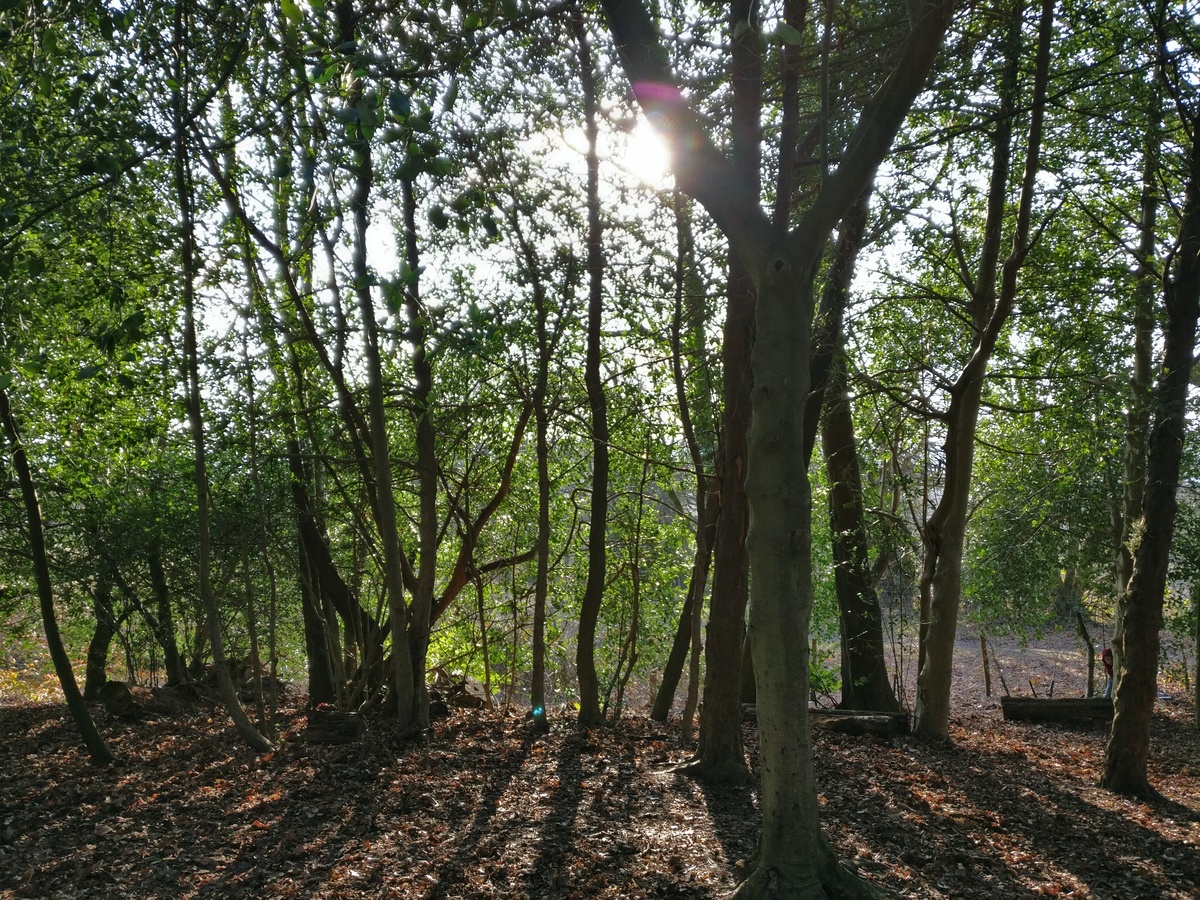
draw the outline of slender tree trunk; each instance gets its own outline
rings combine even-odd
[[[332,705],[337,703],[337,687],[327,630],[332,625],[326,621],[322,611],[318,577],[302,536],[298,542],[298,559],[297,563],[302,619],[306,652],[309,701],[311,705],[328,704]]]
[[[219,609],[211,579],[210,499],[204,429],[201,408],[201,397],[195,315],[195,230],[192,204],[194,194],[184,130],[184,114],[187,107],[187,2],[176,4],[174,21],[175,87],[171,90],[175,131],[174,176],[181,221],[181,276],[184,305],[184,370],[188,421],[193,443],[197,503],[199,592],[205,613],[214,665],[223,702],[238,732],[250,747],[260,752],[271,751],[272,745],[256,728],[241,704],[225,656]]]
[[[1157,693],[1160,640],[1171,543],[1173,535],[1187,419],[1187,397],[1195,351],[1197,319],[1200,312],[1200,142],[1194,137],[1198,119],[1192,118],[1187,127],[1193,135],[1185,197],[1174,270],[1164,292],[1166,315],[1163,361],[1155,391],[1155,422],[1149,441],[1146,488],[1142,506],[1144,511],[1137,528],[1132,576],[1119,601],[1124,628],[1114,641],[1120,671],[1115,680],[1113,725],[1106,751],[1101,785],[1116,792],[1146,795],[1154,793],[1148,781],[1147,767],[1150,747],[1150,722]]]
[[[584,376],[591,418],[593,460],[588,545],[588,572],[580,610],[576,664],[580,695],[579,724],[585,728],[603,724],[599,696],[599,682],[595,662],[595,641],[606,576],[606,559],[609,461],[607,404],[601,369],[604,265],[602,224],[600,219],[598,133],[598,102],[593,58],[581,16],[576,16],[574,25],[583,94],[585,125],[588,145],[587,156],[588,265],[589,287],[587,341]]]
[[[21,489],[43,626],[49,652],[69,710],[79,729],[84,743],[93,761],[100,765],[108,765],[115,761],[97,728],[76,681],[69,657],[59,631],[54,605],[52,581],[45,543],[45,534],[36,487],[13,412],[7,388],[0,388],[0,424],[9,447],[11,463]]]
[[[693,243],[688,209],[683,195],[677,191],[673,195],[676,230],[676,247],[674,280],[675,294],[671,328],[672,372],[682,431],[694,472],[697,521],[694,556],[688,586],[675,637],[662,677],[652,714],[655,719],[665,721],[669,715],[685,661],[690,659],[688,689],[683,716],[682,735],[690,742],[694,714],[699,702],[700,655],[702,648],[700,625],[720,508],[719,481],[706,471],[705,454],[695,428],[688,388],[689,380],[684,368],[684,334],[685,306],[689,308],[688,344],[693,347],[697,361],[703,358],[705,318],[695,313],[703,288],[693,276]],[[705,386],[701,399],[702,409],[709,406],[709,394]]]
[[[189,678],[186,665],[178,647],[175,631],[174,618],[168,582],[162,560],[161,542],[155,538],[151,540],[151,544],[147,554],[148,569],[155,602],[155,622],[153,627],[156,638],[163,651],[168,685],[176,685],[186,683]]]
[[[826,467],[830,483],[829,502],[836,591],[840,615],[842,708],[893,711],[899,707],[884,661],[882,618],[869,558],[862,483],[842,349],[844,312],[847,304],[855,260],[863,240],[869,207],[867,190],[846,215],[829,268],[817,318],[821,329],[810,367],[811,390],[806,404],[804,424],[805,458],[810,459],[820,420]]]
[[[368,426],[372,480],[374,485],[374,512],[384,564],[384,580],[391,630],[396,714],[402,728],[418,730],[427,725],[428,705],[421,702],[425,677],[414,678],[409,616],[404,599],[404,585],[388,435],[379,332],[371,289],[372,280],[367,266],[370,195],[373,184],[373,160],[370,143],[360,126],[352,141],[354,182],[351,210],[354,228],[351,264],[363,338],[363,361],[367,388]],[[340,41],[353,46],[356,38],[357,14],[350,0],[338,0],[336,11]],[[362,78],[355,78],[348,91],[347,106],[353,108],[363,94]]]
[[[711,494],[704,506],[704,519],[697,530],[697,542],[687,591],[670,652],[662,673],[662,678],[650,718],[664,722],[669,716],[693,639],[693,630],[697,615],[695,611],[697,605],[702,604],[707,576],[713,553],[713,536],[716,529],[719,506],[719,498]]]
[[[416,585],[412,600],[410,631],[412,677],[417,699],[417,712],[422,729],[428,726],[428,696],[425,673],[432,617],[437,566],[438,531],[437,504],[438,476],[433,415],[433,379],[426,343],[425,312],[420,300],[418,273],[420,266],[416,226],[416,196],[412,179],[404,179],[402,183],[405,248],[405,258],[411,275],[404,288],[405,308],[409,323],[408,332],[412,346],[413,386],[410,400],[416,430],[418,496],[418,565]]]
[[[532,714],[535,728],[543,733],[549,731],[549,720],[546,705],[546,648],[545,637],[549,576],[551,530],[550,507],[552,485],[549,472],[549,412],[547,406],[548,376],[550,353],[545,293],[539,281],[534,290],[538,351],[537,375],[534,390],[534,403],[538,497],[536,546],[536,569],[534,591],[534,613],[532,643],[532,679],[531,696]]]
[[[1129,386],[1129,399],[1126,414],[1121,505],[1118,519],[1120,526],[1116,563],[1116,597],[1122,597],[1132,576],[1136,539],[1135,530],[1142,517],[1147,473],[1147,452],[1154,398],[1152,353],[1155,323],[1155,300],[1159,287],[1159,277],[1156,269],[1157,223],[1159,202],[1159,159],[1161,152],[1163,110],[1160,88],[1165,74],[1159,64],[1152,87],[1148,125],[1143,146],[1142,183],[1139,227],[1140,237],[1134,288],[1133,343],[1133,370]],[[1124,633],[1124,605],[1117,602],[1114,629],[1114,688],[1122,670],[1120,657],[1122,641],[1117,638]]]
[[[841,650],[842,708],[897,712],[899,705],[890,682],[884,658],[882,618],[869,564],[861,477],[843,361],[835,361],[829,385],[822,434],[824,453],[830,483],[829,502],[836,589],[840,616]]]
[[[950,693],[957,622],[962,590],[962,568],[976,433],[986,371],[1001,330],[1015,303],[1018,274],[1030,249],[1029,234],[1040,156],[1053,26],[1054,0],[1042,0],[1026,157],[1010,252],[996,280],[1003,226],[1007,216],[1009,174],[1012,168],[1013,118],[1017,107],[1024,7],[1019,3],[1010,22],[1006,66],[1000,87],[1000,101],[1006,113],[998,119],[994,134],[994,155],[984,242],[972,304],[972,322],[976,341],[970,358],[950,390],[950,405],[943,417],[947,436],[945,446],[945,480],[940,497],[922,532],[925,554],[921,577],[922,615],[921,663],[917,679],[916,732],[930,737],[947,738],[949,729]]]
[[[742,742],[740,680],[750,569],[746,540],[750,513],[745,487],[748,457],[747,438],[752,414],[751,391],[753,383],[751,356],[756,330],[755,314],[756,292],[747,264],[731,242],[728,258],[727,304],[722,343],[722,418],[717,467],[720,507],[714,542],[713,572],[708,624],[705,637],[706,663],[704,693],[697,753],[690,771],[709,780],[745,781],[748,775]],[[732,0],[728,22],[732,34],[730,76],[733,98],[731,111],[732,165],[743,183],[739,186],[757,201],[760,185],[761,149],[762,63],[756,6],[751,0]]]

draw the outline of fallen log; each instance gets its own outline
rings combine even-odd
[[[910,716],[906,713],[891,713],[863,710],[823,709],[810,708],[809,714],[812,727],[837,733],[852,735],[869,735],[885,738],[907,735],[910,730]],[[743,718],[752,721],[758,720],[756,706],[751,704],[743,704]]]
[[[98,697],[108,712],[115,716],[123,718],[139,718],[147,714],[151,715],[174,716],[179,714],[188,706],[189,696],[186,689],[173,687],[149,688],[120,681],[107,681],[100,689]]]
[[[308,743],[339,744],[352,743],[360,738],[366,731],[365,721],[360,713],[329,709],[318,708],[307,711],[307,726],[303,736]]]
[[[1103,697],[1085,698],[1051,698],[1003,697],[1000,702],[1005,721],[1025,721],[1062,724],[1105,725],[1112,720],[1113,712],[1112,699]]]
[[[814,727],[833,732],[852,735],[870,735],[885,738],[907,735],[910,730],[910,716],[906,713],[893,713],[865,710],[823,709],[809,709],[810,720]]]

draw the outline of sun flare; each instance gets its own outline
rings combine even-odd
[[[671,185],[671,167],[670,152],[666,144],[646,119],[640,119],[628,135],[628,143],[624,155],[623,165],[632,174],[648,186],[657,189],[664,189]]]

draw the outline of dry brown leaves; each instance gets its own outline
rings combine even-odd
[[[277,752],[259,757],[244,748],[213,710],[197,710],[183,719],[124,723],[96,715],[121,764],[105,771],[88,763],[61,706],[0,707],[0,897],[382,897],[423,898],[718,897],[731,890],[754,849],[758,812],[753,790],[700,785],[669,771],[688,756],[671,729],[636,717],[618,727],[579,733],[563,715],[548,736],[535,736],[524,718],[465,712],[439,724],[426,744],[403,744],[378,720],[360,743],[343,746],[306,745],[301,711],[288,711]],[[1200,897],[1200,742],[1189,724],[1190,706],[1175,698],[1161,702],[1155,725],[1152,778],[1166,799],[1153,805],[1113,796],[1095,787],[1103,752],[1104,734],[1003,723],[994,705],[978,704],[956,719],[952,746],[820,734],[816,754],[823,822],[843,861],[894,895],[905,897]],[[747,745],[753,759],[754,733],[747,728]]]

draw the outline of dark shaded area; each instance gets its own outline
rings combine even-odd
[[[536,735],[528,718],[460,710],[439,724],[426,744],[405,743],[385,719],[371,719],[366,736],[347,745],[308,745],[302,703],[284,719],[280,750],[264,757],[246,750],[212,707],[133,722],[98,713],[99,724],[121,761],[109,771],[91,765],[62,706],[0,706],[0,896],[439,898],[717,898],[729,892],[755,851],[759,818],[756,789],[706,785],[671,771],[691,753],[677,743],[675,728],[632,716],[616,727],[580,732],[563,712],[549,735]],[[1096,788],[1103,757],[1103,733],[1003,722],[998,705],[956,718],[953,745],[819,733],[816,739],[817,774],[826,833],[845,863],[898,897],[1189,897],[1200,888],[1200,780],[1195,773],[1200,739],[1189,726],[1190,705],[1163,700],[1155,717],[1152,777],[1165,799],[1151,806]],[[753,766],[757,747],[752,723],[743,733]]]

